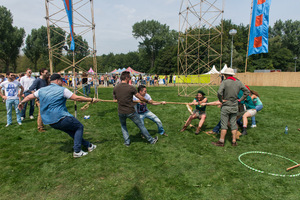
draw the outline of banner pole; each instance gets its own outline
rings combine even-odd
[[[252,0],[251,7],[251,12],[250,16],[249,29],[248,36],[247,51],[246,55],[245,68],[245,74],[247,71],[247,67],[248,57],[249,45],[250,35],[251,25],[253,10],[253,0]]]

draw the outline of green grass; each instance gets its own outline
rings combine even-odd
[[[255,172],[243,166],[237,159],[240,154],[250,151],[263,151],[281,155],[300,163],[300,133],[296,129],[300,128],[299,110],[300,88],[262,87],[250,87],[259,92],[265,108],[257,114],[257,128],[253,129],[249,128],[248,135],[241,138],[237,147],[231,147],[231,135],[227,134],[225,148],[212,146],[210,142],[218,140],[202,132],[196,136],[193,127],[182,133],[179,132],[189,114],[184,105],[149,106],[150,110],[160,118],[169,137],[160,136],[157,144],[151,145],[141,138],[137,127],[129,119],[127,123],[132,143],[129,149],[123,145],[123,139],[117,112],[117,104],[111,103],[100,103],[92,105],[85,111],[78,111],[78,119],[85,125],[85,133],[84,137],[97,145],[97,149],[84,158],[72,159],[72,150],[73,142],[67,134],[48,127],[46,133],[39,133],[36,128],[36,120],[25,119],[22,126],[16,125],[15,114],[13,112],[13,125],[5,129],[6,119],[6,112],[4,104],[0,102],[0,180],[0,199],[122,199],[126,200],[143,199],[299,199],[300,178],[285,178],[272,176]],[[295,169],[288,173],[284,171],[294,163],[269,155],[249,154],[242,157],[243,161],[250,166],[269,172],[287,174],[295,174],[300,173],[300,168]],[[177,102],[191,102],[193,98],[177,97],[177,87],[147,88],[153,100],[161,100]],[[207,107],[207,119],[203,127],[205,131],[211,130],[219,121],[220,109],[216,107]],[[99,93],[101,99],[112,99],[112,88],[100,88]],[[145,125],[152,137],[158,135],[156,126],[153,122],[146,120]],[[68,102],[68,109],[73,115],[74,107],[72,102]],[[284,129],[287,124],[289,128],[288,136],[284,134]],[[91,115],[90,120],[84,120],[83,115]],[[208,97],[209,101],[214,101],[217,97]],[[78,108],[82,107],[85,103],[78,103]],[[191,122],[196,125],[198,120]]]

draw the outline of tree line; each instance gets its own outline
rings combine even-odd
[[[178,36],[178,32],[174,30],[170,30],[169,26],[154,20],[145,20],[135,23],[132,27],[132,36],[139,41],[138,51],[118,54],[110,53],[97,56],[97,60],[98,72],[108,72],[118,68],[123,68],[131,67],[138,71],[149,73],[166,74],[177,73]],[[44,67],[49,68],[48,40],[47,35],[47,28],[43,26],[37,29],[32,29],[25,39],[25,33],[24,29],[13,26],[13,14],[3,6],[0,6],[0,71],[4,72],[11,70],[15,72],[24,72],[29,67],[36,71]],[[295,21],[289,20],[285,21],[277,20],[274,25],[269,27],[269,53],[263,54],[251,55],[248,59],[248,64],[247,71],[253,72],[256,69],[280,69],[283,71],[294,71],[296,58],[299,58],[300,52],[300,21]],[[230,65],[231,45],[231,37],[228,30],[236,29],[238,33],[234,36],[233,57],[233,68],[237,68],[239,72],[243,72],[245,65],[249,29],[249,25],[239,24],[240,25],[233,24],[231,20],[223,20],[222,63]],[[68,66],[59,58],[70,58],[72,55],[63,49],[68,48],[67,44],[55,52],[56,56],[53,60],[54,71],[59,71]],[[69,35],[59,28],[51,27],[51,43],[57,44],[65,40]],[[76,61],[84,57],[90,53],[84,48],[77,47],[76,52]],[[92,58],[87,58],[78,65],[87,70],[92,66]],[[80,36],[74,40],[88,47],[88,42]],[[200,27],[198,31],[205,32],[210,31],[205,27]],[[215,42],[216,49],[220,48],[220,39]],[[217,69],[223,68],[218,63],[215,63]],[[204,51],[203,57],[207,56]],[[21,49],[24,54],[20,54]]]

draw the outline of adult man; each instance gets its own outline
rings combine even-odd
[[[165,132],[164,127],[163,129],[162,123],[158,117],[147,108],[147,103],[137,103],[136,107],[137,113],[138,113],[143,124],[144,126],[144,119],[147,118],[151,120],[157,124],[158,129],[158,133],[161,135],[168,136]],[[166,104],[166,102],[165,101],[159,102],[153,102],[153,101],[151,97],[147,92],[147,90],[146,86],[142,85],[141,84],[138,88],[138,93],[147,100],[150,104],[155,105]],[[134,101],[139,100],[136,96],[132,96]]]
[[[218,91],[218,98],[221,103],[222,103],[221,112],[221,133],[220,140],[217,142],[212,142],[213,145],[218,146],[224,146],[224,142],[228,127],[227,125],[229,120],[230,121],[232,136],[232,146],[237,146],[236,139],[237,126],[236,121],[238,109],[238,94],[241,89],[243,91],[243,95],[240,100],[242,101],[248,96],[249,92],[249,90],[238,80],[233,77],[234,73],[233,69],[231,68],[227,68],[223,73],[226,79],[221,84]]]
[[[29,88],[29,92],[33,93],[35,91],[39,90],[39,89],[48,85],[48,81],[49,75],[48,70],[44,68],[40,69],[40,77],[36,79],[33,83]],[[45,131],[44,128],[40,113],[40,105],[38,99],[36,102],[39,110],[38,115],[37,121],[38,129],[39,132],[43,132]]]
[[[20,82],[24,89],[24,97],[25,97],[32,93],[29,90],[30,86],[32,85],[35,80],[35,78],[31,76],[32,71],[29,67],[26,71],[26,75],[21,78],[20,81]],[[34,119],[33,112],[34,114],[34,100],[33,100],[28,103],[30,103],[30,107],[29,114],[30,119]],[[25,103],[24,106],[23,110],[21,112],[21,120],[24,120],[26,116],[26,111],[27,103]]]
[[[18,105],[24,90],[23,86],[19,83],[21,82],[15,80],[15,74],[11,73],[12,72],[7,72],[6,74],[8,78],[9,79],[5,81],[0,84],[0,90],[1,92],[2,88],[5,90],[5,94],[4,96],[0,91],[0,96],[5,100],[6,100],[7,120],[7,124],[6,127],[7,127],[12,124],[12,108],[13,104],[16,112],[17,120],[17,121],[19,125],[22,125],[20,112],[17,107]],[[19,92],[19,88],[21,89],[20,94]]]
[[[121,74],[120,80],[121,78],[121,83],[116,86],[113,91],[114,99],[118,99],[118,113],[124,140],[127,147],[130,146],[130,141],[128,132],[126,124],[126,119],[128,118],[132,120],[138,127],[141,131],[141,132],[144,136],[151,144],[155,144],[157,142],[158,138],[159,137],[152,138],[143,124],[139,116],[135,110],[133,101],[132,100],[134,95],[139,99],[144,102],[148,103],[148,100],[141,96],[133,86],[129,85],[129,81],[131,80],[130,73],[131,72],[125,71]]]
[[[71,91],[66,88],[62,87],[63,81],[59,74],[53,74],[50,78],[50,85],[42,88],[30,95],[29,95],[22,100],[19,105],[19,109],[22,109],[24,103],[36,98],[39,98],[40,104],[40,111],[42,120],[44,124],[49,124],[52,128],[60,130],[65,132],[71,136],[74,140],[74,150],[73,157],[75,158],[84,156],[88,154],[88,153],[81,150],[81,145],[87,148],[89,152],[93,151],[97,146],[83,139],[83,131],[84,127],[79,121],[68,112],[66,105],[66,100],[69,99],[76,101],[87,102],[97,102],[97,99],[89,98],[84,97],[75,95]]]

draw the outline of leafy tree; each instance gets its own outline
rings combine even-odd
[[[174,42],[171,32],[166,24],[162,24],[157,21],[153,20],[147,21],[148,20],[144,20],[141,22],[135,23],[132,28],[133,28],[132,32],[135,39],[141,39],[142,41],[143,42],[139,42],[139,47],[140,49],[144,49],[147,57],[150,61],[151,65],[150,66],[151,70],[154,66],[155,60],[160,50],[162,49],[169,44],[175,43]]]
[[[9,70],[9,66],[12,65],[13,66],[13,70],[16,71],[17,65],[17,59],[19,55],[19,51],[23,43],[23,40],[25,36],[25,32],[23,28],[21,28],[13,27],[12,22],[13,24],[13,17],[10,11],[5,8],[4,6],[0,6],[0,60],[4,63],[5,67],[4,71],[8,71]]]
[[[39,60],[41,56],[45,51],[43,48],[46,46],[44,45],[43,44],[43,38],[45,35],[44,36],[42,35],[42,31],[41,29],[37,30],[38,29],[32,29],[31,31],[31,35],[29,35],[27,36],[25,44],[26,44],[25,48],[23,48],[23,51],[26,56],[34,65],[34,71],[36,72],[38,71],[37,66],[38,60]]]

